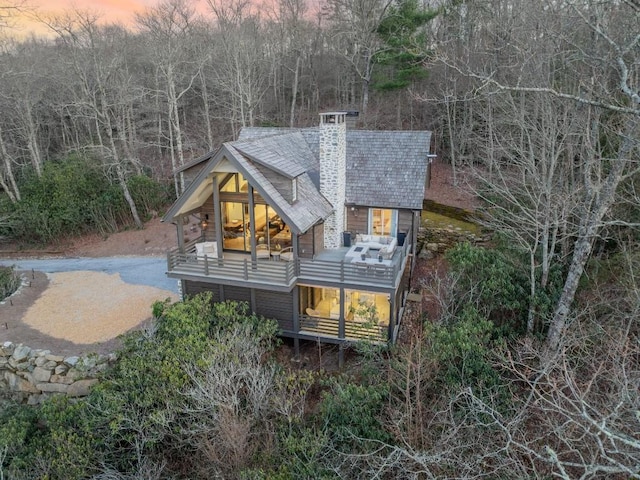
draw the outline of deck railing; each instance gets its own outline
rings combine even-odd
[[[305,315],[300,315],[299,321],[300,329],[300,333],[305,333],[316,334],[320,337],[334,337],[339,339],[352,340],[366,340],[376,342],[386,342],[388,339],[388,327],[375,325],[368,323],[353,322],[348,320],[344,322],[344,336],[340,337],[340,320],[327,318],[313,317]]]
[[[299,258],[292,261],[253,260],[249,257],[217,258],[209,256],[198,256],[194,253],[184,253],[175,248],[167,254],[168,271],[175,274],[199,276],[210,278],[238,280],[289,286],[296,280],[306,282],[337,283],[359,285],[370,285],[394,288],[399,279],[408,252],[406,244],[400,253],[400,257],[389,266],[382,262],[352,263],[350,259],[339,261]],[[185,245],[185,252],[193,252],[196,240]]]
[[[342,261],[338,262],[306,259],[298,259],[298,275],[299,279],[309,281],[316,281],[348,283],[358,284],[363,282],[388,286],[393,286],[397,277],[399,267],[398,263],[387,266],[383,264],[360,264]]]
[[[188,275],[201,276],[224,279],[240,280],[249,282],[268,283],[280,285],[291,285],[295,277],[294,265],[290,262],[253,261],[249,258],[242,259],[226,258],[216,258],[208,256],[198,256],[192,253],[183,253],[172,251],[167,254],[168,271]]]

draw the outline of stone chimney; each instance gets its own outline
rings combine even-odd
[[[324,248],[331,249],[340,247],[342,242],[342,234],[345,224],[346,160],[346,133],[345,112],[329,112],[320,114],[319,140],[320,191],[333,206],[334,212],[324,222]]]

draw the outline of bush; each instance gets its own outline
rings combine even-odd
[[[496,333],[494,325],[489,321],[482,317],[478,311],[468,304],[455,321],[445,325],[426,324],[424,336],[439,367],[436,377],[448,387],[464,387],[471,386],[476,390],[483,391],[492,390],[501,383],[500,376],[492,365],[496,344],[494,340]]]
[[[330,390],[323,395],[320,407],[322,423],[338,449],[345,451],[355,451],[366,447],[362,444],[369,440],[374,440],[387,443],[391,441],[391,437],[384,428],[382,421],[384,408],[388,399],[388,386],[383,382],[373,385],[362,385],[342,379],[333,379],[330,383]]]
[[[85,478],[92,472],[92,465],[96,465],[95,454],[99,441],[88,424],[87,405],[83,400],[72,404],[66,397],[53,397],[38,407],[32,407],[21,405],[13,405],[0,412],[0,453],[6,448],[6,457],[0,468],[0,479],[3,471],[8,472],[8,478],[44,478],[52,480],[69,480]]]
[[[19,183],[23,199],[15,204],[4,202],[0,205],[3,215],[9,218],[0,228],[0,233],[19,241],[31,243],[46,243],[62,237],[79,234],[90,231],[109,233],[116,231],[120,225],[132,223],[131,212],[120,187],[105,173],[101,164],[93,159],[77,156],[71,156],[63,160],[45,163],[40,177],[32,171],[27,171]],[[161,209],[168,200],[166,189],[148,177],[135,176],[128,179],[128,185],[140,215],[144,218]]]
[[[0,266],[0,301],[3,300],[11,295],[16,291],[17,291],[21,284],[21,278],[19,274],[15,271],[13,266],[10,267]]]
[[[457,275],[459,279],[454,296],[458,303],[458,312],[462,312],[470,304],[485,318],[489,319],[499,328],[497,332],[505,335],[520,334],[526,330],[529,294],[529,281],[524,269],[520,268],[512,259],[500,250],[473,246],[468,243],[461,243],[448,251],[446,257],[451,267],[453,273]]]

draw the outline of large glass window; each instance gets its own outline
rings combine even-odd
[[[390,308],[389,295],[355,290],[345,290],[345,311],[346,321],[350,321],[358,323],[369,323],[381,326],[388,326],[390,317]]]
[[[221,201],[221,210],[224,235],[223,243],[224,249],[251,252],[251,235],[255,235],[256,245],[265,245],[271,250],[281,250],[292,245],[290,229],[273,209],[267,205],[255,205],[254,210],[255,227],[251,226],[248,203],[240,202],[231,202]]]
[[[371,292],[345,289],[345,298],[344,313],[346,322],[384,326],[388,326],[390,318],[390,306],[389,295]],[[336,319],[340,319],[340,291],[336,288],[327,288],[307,286],[300,286],[300,314],[312,317]]]
[[[224,235],[223,238],[223,245],[225,249],[243,251],[250,251],[250,242],[248,237],[249,217],[248,204],[237,202],[221,202],[222,223]]]
[[[303,285],[300,289],[300,304],[301,314],[311,317],[339,319],[340,313],[340,305],[339,300],[340,296],[339,289],[333,288],[307,287]]]
[[[376,235],[396,236],[397,228],[397,210],[387,209],[371,208],[369,211],[369,234]]]
[[[243,177],[241,173],[235,173],[227,176],[223,181],[220,190],[222,192],[248,192],[248,184],[247,180]]]

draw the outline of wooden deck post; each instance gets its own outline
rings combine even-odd
[[[293,289],[293,305],[292,309],[293,321],[293,329],[296,334],[298,334],[300,330],[299,311],[300,307],[299,306],[299,287],[295,286]],[[296,358],[298,358],[300,354],[300,349],[299,340],[296,336],[294,339],[294,350]]]

